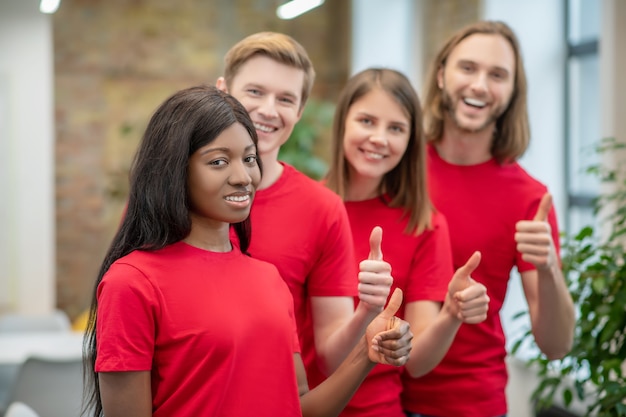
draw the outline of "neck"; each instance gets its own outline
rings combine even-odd
[[[374,198],[380,195],[379,188],[380,182],[380,178],[366,178],[358,175],[353,171],[351,174],[351,178],[348,184],[345,197],[345,201],[362,201]]]
[[[195,247],[214,252],[231,252],[232,247],[229,236],[229,231],[230,225],[229,223],[199,218],[192,214],[192,225],[190,234],[184,240],[185,243]]]
[[[486,128],[476,132],[471,132],[460,128],[448,120],[444,121],[444,128],[441,140],[435,145],[440,156],[447,162],[458,165],[476,165],[487,161],[492,158],[491,149],[495,127],[495,125]]]
[[[262,179],[257,189],[260,190],[267,188],[275,183],[280,177],[284,169],[283,165],[280,164],[277,159],[277,155],[261,155],[261,160],[263,167],[263,174]]]

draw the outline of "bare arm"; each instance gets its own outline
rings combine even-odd
[[[98,374],[100,387],[100,393],[105,417],[152,417],[152,401],[150,371],[142,371],[140,372],[103,372]]]
[[[551,207],[551,196],[547,193],[541,200],[538,211],[533,220],[517,222],[515,238],[518,250],[522,255],[522,259],[533,264],[538,269],[526,271],[521,274],[524,291],[529,307],[533,335],[538,346],[549,359],[560,359],[568,353],[572,346],[575,322],[575,313],[572,299],[563,276],[553,240],[550,225],[546,220]]]
[[[407,322],[393,317],[402,302],[402,292],[398,289],[391,298],[388,307],[373,320],[367,328],[366,334],[359,339],[357,344],[349,353],[347,357],[334,372],[322,383],[309,392],[306,380],[306,373],[299,354],[294,355],[298,384],[300,391],[303,417],[325,417],[336,416],[341,412],[361,383],[377,362],[400,366],[405,364],[409,356],[412,335]]]
[[[573,342],[575,319],[573,303],[560,269],[554,267],[554,270],[537,270],[527,271],[521,274],[523,287],[529,308],[533,336],[540,350],[551,360],[563,358],[570,350]]]
[[[475,282],[470,275],[478,265],[480,261],[480,253],[473,254],[465,265],[457,270],[450,282],[443,308],[440,308],[440,303],[429,301],[416,301],[407,304],[405,308],[405,319],[409,322],[414,335],[411,356],[406,365],[407,370],[412,377],[419,377],[429,372],[442,360],[452,343],[456,334],[462,323],[474,324],[484,321],[487,315],[489,298],[483,285]]]
[[[375,227],[372,231],[370,238],[370,251],[369,258],[360,263],[359,282],[359,297],[360,301],[355,311],[353,297],[311,297],[311,301],[314,329],[316,351],[320,360],[320,368],[327,375],[333,372],[342,362],[350,351],[358,342],[365,332],[368,325],[382,310],[387,300],[393,280],[391,273],[391,267],[387,262],[383,261],[381,249],[382,231],[381,227]]]

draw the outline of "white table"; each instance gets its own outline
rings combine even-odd
[[[82,346],[84,333],[71,331],[42,331],[38,332],[4,332],[0,333],[0,364],[22,364],[29,356],[35,356],[56,359],[63,359],[80,358],[82,355]]]

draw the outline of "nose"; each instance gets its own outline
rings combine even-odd
[[[277,117],[276,104],[276,98],[272,95],[268,94],[263,97],[259,106],[257,110],[259,114],[266,118],[270,119]]]
[[[252,178],[250,172],[250,167],[246,166],[242,161],[233,161],[231,164],[231,174],[229,177],[229,184],[236,186],[247,186],[251,184]]]
[[[484,94],[487,90],[487,74],[484,72],[478,72],[474,78],[471,85],[472,92],[476,94]]]
[[[388,143],[385,130],[381,128],[372,133],[369,138],[370,143],[371,143],[377,146],[386,146]]]

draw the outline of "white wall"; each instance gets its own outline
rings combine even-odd
[[[0,207],[0,312],[8,310],[37,313],[50,311],[54,306],[55,295],[54,208],[54,168],[53,81],[52,38],[50,16],[39,13],[39,0],[1,0],[0,5]]]
[[[352,0],[352,55],[351,74],[376,66],[394,69],[404,73],[410,80],[418,92],[422,80],[421,63],[420,22],[421,0]]]

